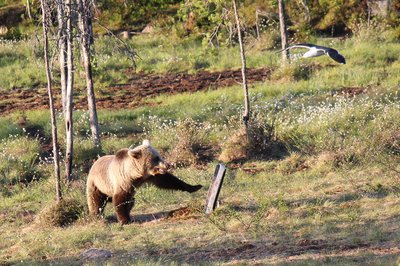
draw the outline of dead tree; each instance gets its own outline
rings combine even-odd
[[[248,88],[246,76],[246,59],[243,44],[241,32],[240,22],[237,10],[236,0],[233,0],[233,4],[238,34],[238,38],[239,42],[241,56],[242,66],[242,77],[243,81],[244,99],[244,103],[245,107],[242,116],[243,122],[245,126],[246,130],[246,134],[247,133],[249,118],[250,120],[250,105],[248,93]]]
[[[50,109],[52,129],[53,158],[54,164],[54,169],[56,180],[56,199],[58,203],[62,199],[61,191],[60,178],[59,155],[58,150],[57,129],[56,118],[54,105],[52,85],[52,81],[50,69],[49,58],[48,32],[48,19],[47,14],[49,10],[47,6],[46,0],[41,0],[42,17],[44,42],[44,57],[48,88],[49,103]]]
[[[57,7],[58,29],[58,39],[59,61],[60,72],[61,92],[61,99],[64,118],[66,115],[66,98],[67,76],[67,54],[66,56],[67,50],[66,22],[65,11],[65,0],[56,0]]]
[[[90,55],[90,48],[92,37],[91,23],[92,19],[93,13],[92,5],[90,0],[78,0],[79,7],[78,14],[79,27],[80,31],[81,51],[82,59],[86,78],[87,96],[91,134],[95,145],[98,147],[100,146],[100,137],[97,114],[95,97],[94,90],[94,85],[92,77],[92,71]]]
[[[73,146],[73,94],[74,72],[74,67],[73,62],[74,58],[73,51],[73,26],[72,22],[74,10],[74,8],[72,0],[66,0],[66,28],[67,56],[67,72],[66,95],[66,111],[65,118],[66,140],[65,168],[65,177],[67,180],[71,180],[72,176]]]
[[[286,21],[286,16],[285,11],[284,0],[278,0],[279,16],[280,29],[281,39],[282,56],[282,64],[286,64],[289,60],[289,54],[288,50],[283,50],[286,49],[288,46],[288,39]]]

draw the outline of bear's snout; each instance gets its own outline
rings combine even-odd
[[[161,174],[165,174],[167,172],[170,167],[171,166],[167,163],[165,162],[160,162],[158,166],[154,168],[155,172]]]

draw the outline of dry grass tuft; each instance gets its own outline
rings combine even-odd
[[[231,135],[223,145],[222,151],[218,159],[223,162],[227,163],[230,162],[241,161],[247,159],[263,158],[272,157],[272,151],[275,147],[278,142],[277,141],[274,134],[274,128],[273,126],[255,121],[250,123],[249,124],[247,129],[243,126],[238,130]]]
[[[174,148],[167,156],[168,161],[174,165],[180,167],[188,166],[193,164],[197,164],[204,160],[208,159],[209,155],[206,154],[209,150],[209,147],[207,143],[208,132],[207,129],[207,125],[202,124],[195,121],[191,119],[186,119],[177,125],[176,132],[177,143]]]
[[[249,142],[247,136],[246,130],[243,126],[241,128],[232,134],[223,145],[222,151],[218,159],[219,160],[226,163],[230,162],[239,161],[244,159],[248,157]]]
[[[64,227],[69,225],[73,223],[81,217],[84,212],[84,206],[78,200],[74,199],[62,199],[59,203],[55,202],[51,205],[42,210],[38,217],[41,225],[46,226],[51,226]]]

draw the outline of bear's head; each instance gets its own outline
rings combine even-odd
[[[128,151],[129,156],[130,156],[135,160],[135,164],[140,167],[144,176],[154,175],[159,174],[165,174],[169,168],[169,164],[164,161],[161,157],[157,150],[153,148],[148,140],[144,140],[141,146],[134,147],[130,147]]]

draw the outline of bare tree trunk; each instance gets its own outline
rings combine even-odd
[[[48,50],[49,52],[48,37],[48,23],[47,25],[48,20],[47,15],[48,9],[45,0],[41,0],[42,15],[43,23],[44,47],[44,56],[46,73],[48,84],[48,91],[50,111],[51,116],[52,132],[53,156],[55,176],[56,178],[56,199],[58,203],[62,198],[60,180],[59,153],[58,152],[57,129],[56,118],[53,98],[52,81],[50,69],[49,58]]]
[[[238,36],[240,48],[241,57],[242,65],[243,91],[244,89],[244,100],[245,108],[242,117],[246,130],[247,132],[248,126],[248,122],[250,118],[250,104],[248,94],[248,89],[246,75],[246,60],[241,33],[240,21],[239,18],[237,10],[236,0],[233,0],[233,4],[236,22],[237,26]]]
[[[67,75],[67,69],[66,52],[67,48],[66,39],[66,32],[65,9],[65,4],[64,0],[56,0],[57,6],[58,28],[58,40],[59,58],[60,70],[61,92],[61,96],[62,106],[64,117],[66,116],[66,97]]]
[[[78,0],[79,4],[79,10],[78,15],[79,21],[79,25],[81,36],[81,50],[82,56],[86,77],[87,95],[89,115],[90,122],[90,126],[92,137],[94,143],[98,148],[100,145],[100,137],[97,114],[96,105],[92,75],[92,70],[90,56],[91,32],[90,28],[92,17],[92,9],[90,5],[90,0]]]
[[[32,19],[31,13],[31,9],[29,0],[26,0],[26,8],[29,19]]]
[[[281,37],[281,42],[282,50],[285,49],[288,47],[288,41],[287,30],[285,14],[284,0],[278,0],[279,14],[280,29]],[[286,64],[289,60],[289,54],[288,50],[283,50],[285,51],[282,51],[282,64]]]
[[[67,180],[71,180],[72,167],[73,155],[73,87],[74,79],[73,72],[74,74],[73,57],[73,29],[72,27],[73,5],[71,0],[66,0],[66,11],[67,19],[66,23],[67,41],[67,75],[66,98],[66,113],[65,117],[66,139],[66,144],[65,167],[65,176]]]
[[[255,14],[256,12],[256,27],[257,39],[260,39],[259,23],[259,12],[257,7]]]

